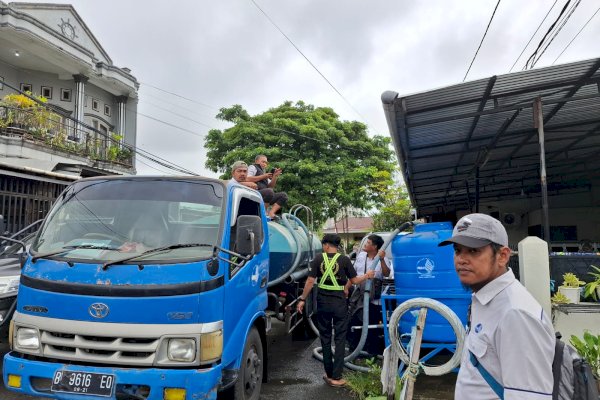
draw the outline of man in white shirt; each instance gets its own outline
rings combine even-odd
[[[370,268],[375,259],[378,259],[375,269],[375,277],[372,282],[371,288],[369,308],[369,324],[377,324],[382,321],[381,308],[381,295],[382,281],[384,277],[393,277],[392,261],[386,255],[385,251],[380,250],[384,243],[383,238],[378,235],[373,234],[368,236],[363,246],[362,251],[358,254],[354,263],[354,267],[358,274],[362,275]],[[365,283],[355,287],[349,299],[349,316],[350,320],[348,336],[348,341],[352,349],[357,345],[361,334],[361,330],[351,331],[351,327],[362,325],[364,295]],[[383,347],[383,339],[378,337],[378,331],[370,330],[364,350],[372,354],[381,354]],[[347,284],[347,292],[351,285]]]
[[[235,184],[241,185],[257,190],[257,183],[247,181],[248,168],[247,164],[243,161],[235,161],[232,166],[232,179],[228,182]]]
[[[454,228],[452,237],[440,243],[439,246],[454,245],[454,265],[461,283],[473,290],[470,320],[455,390],[455,400],[481,400],[502,398],[508,400],[551,400],[553,387],[552,365],[555,346],[555,335],[549,316],[544,313],[541,306],[515,278],[511,269],[507,267],[511,252],[506,231],[498,220],[483,214],[470,214],[460,219]]]

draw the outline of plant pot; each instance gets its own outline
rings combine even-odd
[[[558,291],[568,298],[571,302],[569,303],[578,304],[580,300],[580,289],[579,287],[575,287],[559,286]]]

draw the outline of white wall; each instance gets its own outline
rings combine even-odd
[[[549,197],[549,217],[551,226],[562,226],[577,225],[577,241],[586,239],[595,242],[600,242],[600,184],[593,181],[591,191],[580,193],[555,195]],[[494,212],[499,212],[501,216],[505,213],[515,213],[520,223],[512,225],[505,225],[511,244],[515,244],[528,236],[528,227],[542,224],[542,210],[540,197],[533,197],[523,196],[516,199],[500,201],[481,203],[479,208],[480,212],[487,214]],[[470,210],[462,210],[457,212],[457,219],[471,212]]]

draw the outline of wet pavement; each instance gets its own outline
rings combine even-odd
[[[322,379],[324,371],[321,363],[312,357],[313,349],[320,346],[319,339],[312,339],[300,341],[291,339],[292,337],[283,333],[283,324],[278,321],[274,321],[272,330],[269,335],[269,382],[263,385],[261,399],[266,400],[275,400],[279,399],[294,400],[314,399],[325,400],[335,400],[351,398],[352,394],[349,390],[342,388],[333,388],[326,385]],[[450,374],[440,377],[418,376],[414,400],[445,400],[453,398],[456,375]]]

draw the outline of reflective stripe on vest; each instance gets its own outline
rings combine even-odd
[[[329,260],[327,254],[323,252],[323,261],[325,268],[325,270],[318,285],[319,288],[335,291],[344,291],[344,286],[339,285],[333,271],[333,267],[335,266],[336,262],[340,255],[339,253],[336,253],[331,260]],[[333,284],[326,284],[325,281],[328,277]]]

